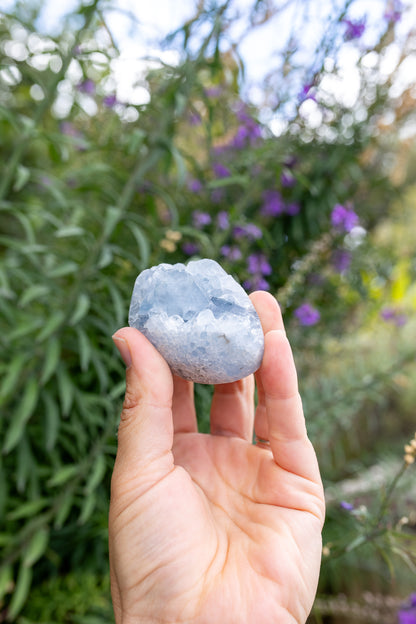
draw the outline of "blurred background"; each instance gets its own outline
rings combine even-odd
[[[416,248],[416,7],[411,0],[199,0],[136,2],[132,0],[0,1],[0,622],[90,624],[113,622],[109,588],[107,537],[109,486],[116,447],[116,431],[124,389],[124,367],[111,342],[112,332],[125,324],[135,276],[147,266],[213,257],[249,291],[267,289],[279,300],[297,361],[309,433],[318,453],[328,502],[320,586],[309,624],[383,623],[416,624],[416,416]],[[212,387],[195,387],[201,430],[207,430]]]

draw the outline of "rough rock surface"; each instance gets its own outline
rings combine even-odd
[[[161,264],[139,273],[134,286],[129,313],[129,324],[138,329],[148,338],[169,364],[173,372],[183,378],[201,383],[210,384],[226,383],[238,380],[256,371],[261,364],[264,348],[264,338],[259,318],[248,296],[242,287],[213,260],[205,259],[182,264]]]

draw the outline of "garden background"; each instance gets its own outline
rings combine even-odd
[[[53,28],[45,28],[45,2],[15,0],[0,16],[0,622],[91,624],[112,622],[107,555],[107,519],[110,480],[116,447],[116,432],[124,388],[124,367],[112,344],[111,334],[126,323],[130,295],[137,273],[153,264],[203,257],[215,258],[250,291],[260,288],[273,292],[281,305],[297,362],[309,433],[319,457],[328,505],[320,585],[310,623],[416,623],[416,501],[415,458],[416,160],[416,47],[415,12],[411,2],[334,0],[319,3],[291,0],[199,1],[183,24],[161,40],[146,41],[148,54],[130,58],[131,92],[120,87],[121,43],[112,27],[117,15],[129,23],[128,38],[143,46],[145,37],[139,8],[129,12],[108,0],[83,1]],[[275,46],[267,67],[253,81],[244,44],[253,33],[271,33]],[[201,428],[206,430],[211,387],[195,387]]]

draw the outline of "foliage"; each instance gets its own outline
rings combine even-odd
[[[388,575],[399,574],[403,592],[412,590],[394,559],[399,555],[414,570],[416,520],[409,504],[411,461],[400,464],[403,444],[413,435],[414,357],[415,260],[412,236],[414,190],[403,195],[407,182],[403,152],[413,167],[410,143],[401,141],[399,130],[411,121],[413,96],[410,88],[394,96],[394,74],[383,74],[382,61],[393,41],[400,12],[398,3],[387,2],[384,25],[372,50],[362,43],[361,22],[349,17],[350,1],[334,10],[324,41],[312,56],[307,82],[291,50],[283,50],[279,102],[255,107],[244,95],[241,58],[223,45],[231,30],[233,2],[200,4],[193,17],[167,41],[178,53],[176,63],[146,60],[140,83],[147,96],[143,104],[118,101],[112,63],[119,55],[106,15],[110,7],[98,0],[80,7],[56,36],[40,33],[37,6],[17,3],[14,15],[0,15],[0,146],[2,157],[0,184],[0,344],[4,356],[0,364],[0,548],[0,619],[27,624],[32,621],[92,622],[108,616],[107,580],[107,550],[106,528],[110,477],[116,447],[115,434],[124,387],[123,367],[111,343],[111,334],[125,322],[135,275],[149,265],[201,256],[216,258],[250,290],[265,288],[278,295],[296,353],[311,437],[318,450],[329,502],[321,593],[350,592],[353,602],[372,574],[372,592],[385,591]],[[353,107],[341,103],[329,86],[342,74],[338,53],[357,39],[360,88]],[[275,17],[271,3],[254,2],[247,15],[251,29]],[[201,428],[208,428],[209,387],[196,387]],[[401,44],[401,63],[412,54],[410,36]],[[341,572],[350,566],[365,573],[346,576]],[[57,599],[41,604],[44,589]],[[95,597],[90,611],[86,607],[86,594]],[[352,508],[338,506],[345,498]],[[388,488],[380,500],[380,485]]]

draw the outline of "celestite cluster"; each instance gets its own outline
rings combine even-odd
[[[204,259],[190,262],[186,265],[180,263],[172,265],[164,263],[146,270],[139,274],[134,285],[129,314],[129,324],[138,329],[148,338],[169,364],[173,372],[183,378],[201,383],[210,384],[226,383],[238,380],[256,371],[261,364],[264,348],[264,336],[259,318],[248,296],[242,287],[213,260]]]

